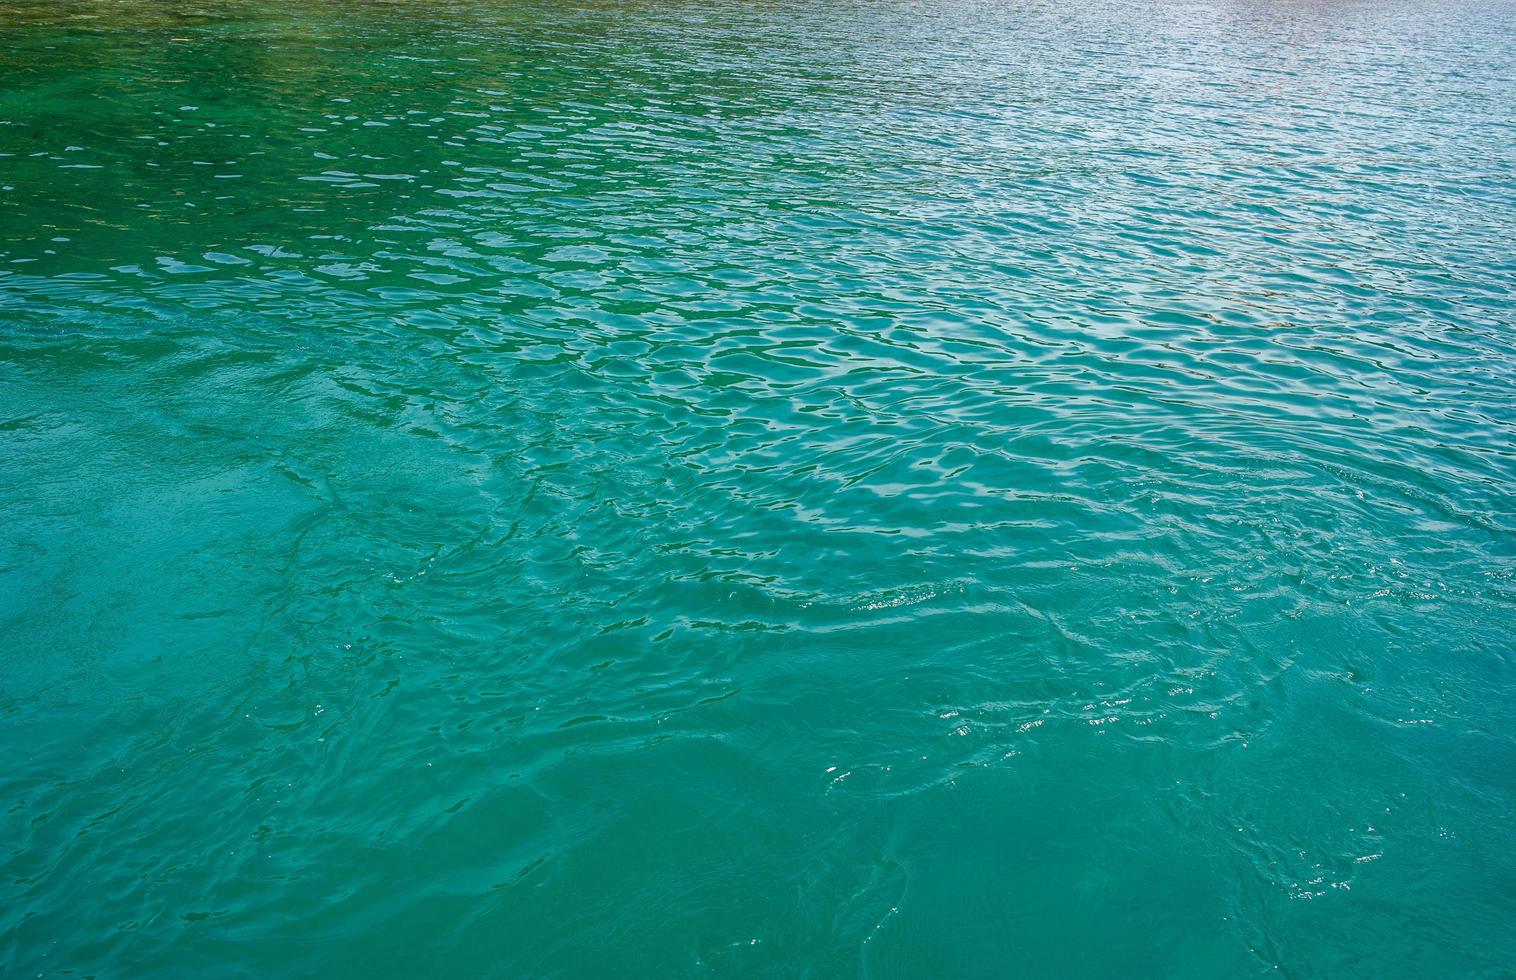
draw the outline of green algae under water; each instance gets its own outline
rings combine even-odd
[[[1354,2],[455,2],[11,2],[0,11],[0,974],[19,977],[801,976],[1512,976],[1516,955],[1516,27],[1510,3]]]

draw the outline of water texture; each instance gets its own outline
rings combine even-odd
[[[429,1],[8,0],[0,8],[0,974],[18,977],[816,976],[1511,977],[1516,965],[1516,4],[1425,0]]]

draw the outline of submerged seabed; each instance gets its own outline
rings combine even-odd
[[[453,2],[37,2],[0,9],[0,926],[0,973],[32,976],[1489,976],[1516,973],[1516,670],[1516,332],[1516,7],[1504,2]]]

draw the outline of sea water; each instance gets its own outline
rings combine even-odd
[[[0,972],[12,977],[975,977],[1512,976],[1516,947],[1516,6],[1456,0],[814,0],[7,1],[0,15]]]

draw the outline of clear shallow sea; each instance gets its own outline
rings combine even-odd
[[[1506,2],[1235,0],[1228,2],[296,2],[7,0],[0,15],[0,974],[19,977],[815,976],[1510,977],[1516,966],[1516,5]]]

